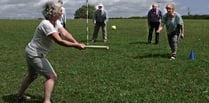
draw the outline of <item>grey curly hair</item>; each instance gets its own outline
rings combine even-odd
[[[52,1],[50,1],[46,2],[43,6],[42,15],[43,13],[44,18],[48,20],[49,19],[53,17],[58,13],[60,8],[61,8],[61,3]]]

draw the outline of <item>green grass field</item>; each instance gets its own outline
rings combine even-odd
[[[67,48],[54,44],[53,47],[49,53],[48,58],[58,74],[58,79],[52,95],[52,99],[53,103],[209,103],[209,56],[208,52],[209,44],[209,25],[208,20],[184,20],[185,24],[185,39],[179,41],[179,47],[176,60],[171,61],[167,58],[167,54],[170,53],[170,49],[168,45],[165,29],[163,31],[160,35],[160,41],[159,45],[152,44],[147,46],[147,21],[144,19],[110,19],[108,23],[108,43],[104,44],[101,42],[94,43],[98,45],[109,45],[111,50],[95,49],[78,50],[73,48]],[[27,70],[24,58],[24,49],[26,45],[31,39],[36,26],[39,24],[40,20],[0,20],[0,29],[1,33],[0,42],[0,51],[1,55],[0,60],[0,103],[16,103],[14,97]],[[81,19],[82,20],[68,20],[67,28],[74,36],[77,40],[86,43],[86,21]],[[41,103],[43,96],[43,86],[44,78],[40,76],[28,89],[26,93],[32,96],[32,100],[24,103]],[[92,21],[89,21],[89,38],[91,38],[93,29]],[[195,56],[194,62],[189,59],[190,50],[194,50]],[[117,25],[117,30],[111,30],[111,25]],[[99,37],[101,40],[101,31]]]

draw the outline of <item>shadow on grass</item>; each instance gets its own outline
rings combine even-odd
[[[147,44],[147,42],[143,41],[138,41],[134,42],[130,42],[129,44]]]
[[[105,41],[101,40],[96,40],[95,44],[96,42],[100,42],[103,43]],[[79,42],[85,43],[86,41],[87,43],[87,40],[80,40]],[[88,41],[89,43],[93,43],[91,39],[89,40]]]
[[[87,40],[79,40],[79,42],[86,43],[87,41]],[[91,42],[91,40],[88,40],[89,41],[87,42]]]
[[[159,58],[157,57],[164,58],[168,58],[169,54],[153,54],[141,55],[142,54],[138,55],[132,58],[137,59],[151,58]]]
[[[43,98],[40,96],[35,96],[27,94],[27,95],[31,97],[31,100],[19,101],[17,100],[16,95],[17,94],[9,94],[11,95],[6,95],[2,96],[2,100],[6,103],[42,103],[43,102]]]

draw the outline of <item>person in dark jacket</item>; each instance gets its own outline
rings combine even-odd
[[[157,3],[153,3],[152,5],[152,9],[149,10],[148,15],[148,25],[149,29],[148,40],[148,44],[150,44],[152,40],[152,35],[155,28],[155,45],[156,44],[160,43],[159,42],[159,33],[156,32],[158,30],[160,23],[160,21],[162,17],[162,13],[160,9],[158,8],[158,4]]]
[[[106,27],[108,19],[107,11],[105,10],[103,4],[99,3],[97,7],[99,8],[94,12],[93,18],[94,28],[94,30],[92,40],[92,42],[96,42],[96,40],[98,36],[98,34],[100,27],[102,28],[103,40],[105,42],[107,42],[107,32]]]

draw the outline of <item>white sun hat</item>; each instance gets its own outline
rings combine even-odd
[[[99,7],[102,7],[102,11],[104,9],[104,5],[101,3],[99,3],[96,7],[96,9],[99,9]]]
[[[102,6],[103,8],[103,4],[101,3],[99,3],[98,6]]]

